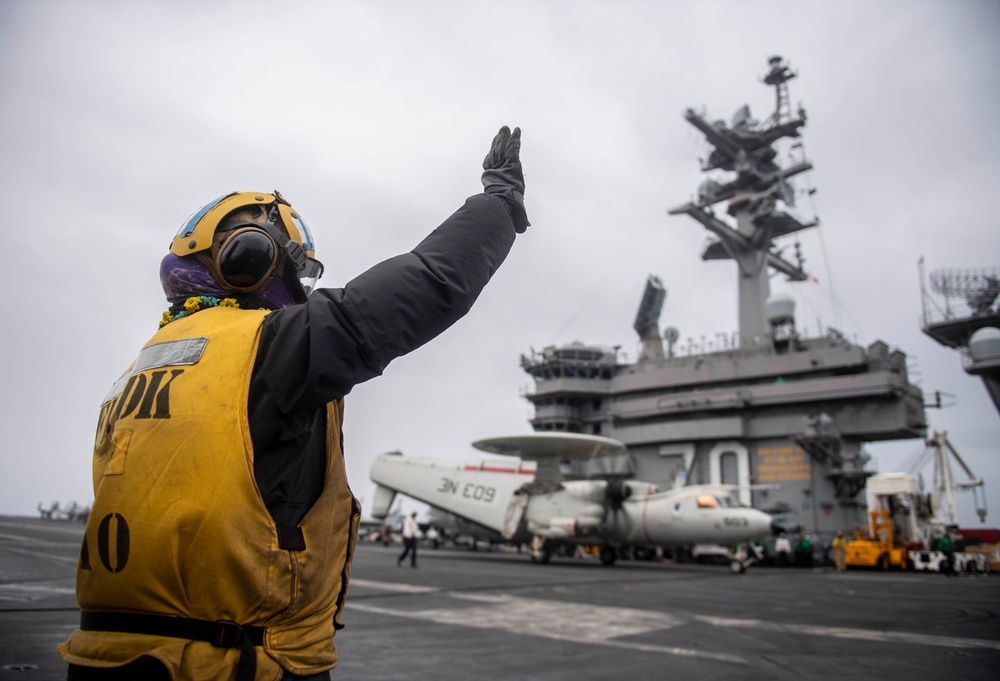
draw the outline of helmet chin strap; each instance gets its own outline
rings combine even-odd
[[[286,258],[283,277],[287,288],[298,303],[305,302],[310,292],[305,289],[300,279],[300,275],[304,270],[306,263],[310,260],[305,250],[300,244],[289,237],[275,225],[271,219],[266,223],[257,225],[273,239],[281,251],[285,254]],[[322,264],[313,259],[313,265],[318,265],[320,274],[322,271]],[[279,262],[279,267],[283,264]]]
[[[247,223],[247,226],[253,226],[259,228],[270,236],[286,256],[288,260],[294,267],[296,271],[300,270],[305,263],[308,257],[304,248],[276,226],[269,216],[269,221],[265,223]]]

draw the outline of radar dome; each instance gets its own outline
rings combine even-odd
[[[766,311],[769,322],[773,326],[794,321],[795,303],[794,299],[788,294],[784,293],[775,293],[768,298],[766,305]]]
[[[1000,359],[1000,329],[992,327],[983,327],[974,332],[969,339],[968,346],[971,357],[977,361]]]

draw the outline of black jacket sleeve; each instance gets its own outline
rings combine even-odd
[[[268,392],[278,411],[287,414],[311,410],[349,393],[353,386],[380,374],[393,359],[413,351],[445,330],[467,313],[512,246],[516,233],[501,200],[482,193],[469,198],[466,203],[409,253],[381,262],[348,283],[343,289],[320,289],[313,293],[306,303],[275,311],[264,322],[253,382]]]

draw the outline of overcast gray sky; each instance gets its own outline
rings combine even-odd
[[[992,526],[1000,525],[1000,419],[979,380],[963,373],[959,356],[921,334],[918,259],[925,255],[928,269],[1000,266],[995,198],[1000,179],[998,4],[989,0],[825,2],[774,1],[654,2],[79,2],[4,0],[0,5],[0,181],[8,193],[0,327],[4,357],[0,513],[33,513],[38,501],[91,501],[91,447],[100,400],[153,331],[165,306],[157,275],[159,262],[182,219],[208,200],[231,190],[281,190],[312,226],[326,271],[322,285],[339,287],[372,264],[409,249],[480,187],[480,163],[499,125],[521,126],[530,227],[468,316],[431,344],[393,363],[382,377],[356,388],[347,401],[345,431],[350,479],[357,494],[371,501],[368,467],[378,453],[398,449],[409,455],[466,457],[475,438],[528,431],[530,378],[519,367],[520,353],[574,340],[638,350],[632,323],[646,275],[659,274],[669,291],[660,324],[678,326],[682,339],[734,332],[737,324],[734,264],[699,260],[706,232],[687,217],[668,217],[665,210],[687,201],[703,178],[697,163],[708,147],[681,116],[688,106],[726,120],[744,102],[763,120],[773,109],[772,91],[759,82],[769,55],[780,54],[799,72],[790,94],[809,111],[804,147],[816,168],[808,180],[819,192],[798,211],[822,219],[822,227],[802,234],[802,251],[818,283],[772,286],[796,296],[800,326],[834,325],[865,345],[879,338],[907,353],[913,377],[928,391],[954,394],[958,406],[929,412],[932,429],[943,429],[988,487]],[[913,441],[871,446],[882,472],[891,471],[923,444]],[[961,498],[963,524],[976,524],[970,498]]]

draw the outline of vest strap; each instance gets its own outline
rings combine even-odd
[[[286,550],[301,551],[306,549],[306,545],[302,528],[298,526],[290,525],[279,525],[276,525],[278,538],[279,548]]]
[[[253,681],[256,669],[256,654],[253,647],[263,645],[265,628],[252,625],[240,625],[235,622],[223,620],[214,621],[152,614],[115,612],[82,612],[80,629],[84,630],[131,633],[162,636],[208,642],[217,647],[228,648],[241,648],[241,652],[236,681]]]

